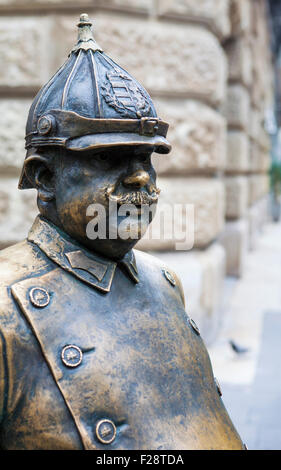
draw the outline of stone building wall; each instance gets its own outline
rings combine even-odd
[[[272,98],[272,80],[265,6],[264,0],[147,0],[0,0],[0,213],[0,249],[24,238],[36,213],[35,190],[17,191],[17,183],[24,156],[24,128],[30,103],[36,92],[62,64],[76,40],[76,25],[80,13],[86,11],[94,21],[95,36],[106,52],[132,74],[147,88],[155,102],[159,115],[170,123],[169,139],[174,147],[170,156],[154,157],[154,163],[159,175],[158,184],[162,190],[159,206],[171,201],[184,204],[193,204],[195,208],[195,233],[194,248],[190,251],[175,251],[176,239],[156,242],[146,240],[139,242],[139,248],[152,251],[178,272],[182,280],[187,299],[187,309],[199,324],[203,335],[208,342],[214,338],[221,319],[221,301],[225,274],[242,274],[241,260],[246,253],[246,236],[254,245],[254,238],[264,217],[264,196],[267,192],[268,140],[262,128],[264,110]],[[231,259],[233,246],[238,256]]]
[[[259,232],[266,220],[268,209],[268,203],[267,196],[269,189],[268,171],[270,163],[270,141],[264,129],[264,123],[266,111],[273,107],[273,85],[274,81],[272,59],[270,53],[270,40],[267,22],[266,2],[262,0],[253,1],[247,0],[233,0],[231,7],[231,33],[225,44],[225,48],[228,58],[229,69],[227,97],[223,111],[228,123],[228,145],[225,172],[226,204],[226,225],[225,230],[221,235],[220,239],[226,250],[227,274],[239,277],[243,275],[244,264],[248,249],[254,249]]]

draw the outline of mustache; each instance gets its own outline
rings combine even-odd
[[[128,204],[132,204],[137,206],[142,205],[150,205],[158,203],[158,198],[161,190],[154,185],[150,185],[148,188],[148,191],[144,190],[131,191],[126,193],[114,193],[116,187],[110,187],[106,189],[105,193],[108,200],[116,203],[119,205]]]

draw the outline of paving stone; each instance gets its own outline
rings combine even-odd
[[[281,422],[280,403],[281,383],[279,377],[279,363],[278,359],[281,353],[280,338],[281,318],[281,312],[265,312],[264,316],[261,341],[261,345],[257,369],[255,378],[251,386],[238,386],[227,384],[222,385],[224,401],[231,417],[238,431],[250,450],[281,450]]]
[[[219,336],[214,344],[208,348],[210,354],[214,372],[220,383],[223,393],[222,398],[234,424],[242,439],[247,445],[250,450],[281,450],[281,419],[280,404],[281,385],[279,369],[279,359],[281,352],[280,332],[281,324],[281,302],[280,291],[281,273],[280,269],[281,257],[281,224],[269,222],[265,227],[260,237],[255,250],[249,253],[246,260],[244,276],[233,284],[232,291],[228,292],[227,299],[223,315],[223,326]],[[248,352],[243,354],[237,354],[229,347],[229,339],[234,339],[237,344],[248,348]]]

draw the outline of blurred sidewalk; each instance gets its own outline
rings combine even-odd
[[[250,449],[269,450],[281,450],[281,224],[267,224],[264,229],[258,241],[256,249],[248,254],[244,276],[241,280],[227,279],[225,289],[224,322],[220,335],[215,344],[208,348],[213,367],[214,373],[220,383],[223,394],[222,398],[229,413],[242,439]],[[238,346],[249,349],[241,354],[235,352],[228,343],[231,338]]]

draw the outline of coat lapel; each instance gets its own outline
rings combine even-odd
[[[31,278],[18,282],[12,286],[12,294],[30,325],[41,347],[42,352],[56,382],[71,413],[82,439],[85,449],[93,449],[100,448],[99,443],[95,441],[94,428],[98,397],[95,392],[96,384],[93,372],[97,369],[96,345],[110,342],[105,330],[97,329],[95,323],[94,307],[97,297],[105,295],[74,279],[74,277],[58,268],[40,277]],[[62,359],[62,352],[68,345],[74,345],[82,352],[82,362],[76,367],[67,367]],[[100,367],[104,359],[102,350],[99,357]],[[34,296],[37,292],[38,296],[34,303]],[[39,307],[40,297],[43,306]]]
[[[54,262],[66,271],[69,272],[79,279],[105,293],[110,292],[111,287],[117,264],[116,262],[89,251],[77,243],[75,243],[70,238],[51,223],[38,216],[35,221],[28,235],[28,240],[36,245]],[[131,249],[118,264],[124,268],[126,273],[131,280],[135,283],[139,283],[138,272],[134,253]]]

